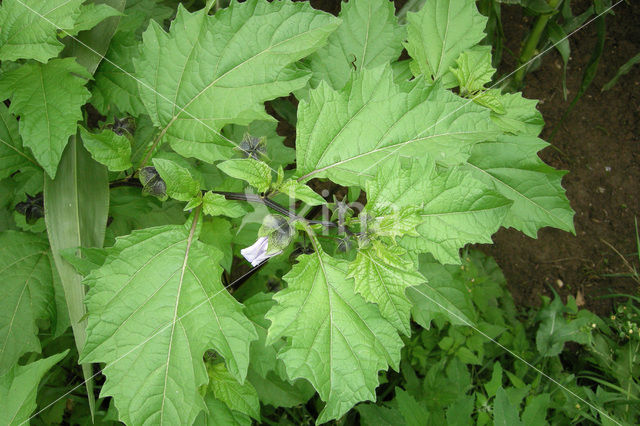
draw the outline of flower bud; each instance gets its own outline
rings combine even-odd
[[[245,133],[242,141],[239,146],[239,148],[242,152],[244,158],[252,158],[256,160],[260,160],[262,156],[266,154],[266,137],[255,137],[249,134],[250,133]]]
[[[166,184],[155,168],[150,166],[140,169],[138,176],[139,180],[143,186],[143,190],[142,191],[143,195],[151,195],[156,197],[163,201],[167,199],[166,188]]]

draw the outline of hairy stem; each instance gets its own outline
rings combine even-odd
[[[271,209],[277,212],[287,216],[292,219],[301,221],[313,225],[318,224],[330,228],[337,228],[340,226],[336,223],[331,221],[315,220],[305,218],[298,215],[294,212],[281,205],[267,197],[263,197],[257,194],[243,193],[220,191],[209,191],[215,194],[223,195],[228,200],[232,200],[243,201],[262,204]],[[128,177],[121,180],[114,181],[109,184],[110,188],[126,186],[138,187],[142,187],[139,181],[132,180],[128,180]],[[345,232],[349,235],[353,235],[353,232],[345,228]]]

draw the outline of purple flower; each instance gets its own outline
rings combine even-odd
[[[268,253],[268,237],[260,237],[254,244],[248,247],[241,250],[241,254],[245,257],[246,260],[250,262],[252,266],[256,266],[263,262],[264,260],[282,253],[282,251],[272,253]]]

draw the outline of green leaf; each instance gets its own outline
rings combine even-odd
[[[244,301],[246,316],[255,324],[259,339],[251,343],[251,369],[261,376],[262,378],[266,378],[268,373],[276,370],[277,359],[276,356],[277,349],[276,345],[267,345],[266,342],[269,325],[269,321],[265,319],[265,315],[275,303],[271,294],[260,292]]]
[[[451,165],[463,162],[468,156],[472,145],[487,138],[494,133],[495,127],[488,118],[488,111],[436,85],[431,85],[422,78],[404,84],[402,88],[394,83],[391,69],[387,66],[361,72],[353,75],[352,79],[341,91],[335,91],[322,82],[317,89],[311,91],[309,101],[301,101],[299,106],[296,148],[298,174],[301,175],[300,181],[316,178],[326,177],[342,185],[357,185],[364,187],[367,180],[376,175],[377,169],[393,156],[421,157],[428,156],[443,164]]]
[[[429,418],[429,412],[425,406],[417,402],[414,397],[407,392],[400,388],[396,388],[395,392],[399,410],[405,421],[407,426],[421,426],[425,424],[425,420]]]
[[[289,196],[290,198],[300,200],[308,205],[313,206],[322,205],[326,203],[326,200],[306,185],[292,179],[289,179],[282,183],[277,189],[279,191]]]
[[[563,90],[563,97],[566,101],[568,92],[566,85],[567,66],[571,55],[571,47],[569,41],[569,37],[564,29],[554,20],[550,20],[547,24],[547,31],[549,36],[549,40],[558,52],[563,62],[562,86]],[[640,55],[638,55],[639,59]]]
[[[90,152],[92,157],[98,162],[106,166],[112,171],[120,171],[128,169],[132,167],[131,160],[131,145],[127,136],[119,135],[108,129],[104,130],[99,133],[91,133],[81,126],[79,128],[85,148]]]
[[[313,386],[307,380],[299,379],[291,383],[283,379],[274,372],[269,372],[264,378],[250,368],[248,378],[256,389],[259,395],[261,402],[266,405],[271,405],[275,407],[293,407],[302,405],[308,402],[315,393]]]
[[[543,394],[536,395],[527,400],[526,406],[522,415],[522,422],[526,425],[546,425],[546,419],[547,411],[550,407],[550,394],[546,393],[541,393]]]
[[[553,301],[545,306],[538,312],[537,319],[541,321],[540,325],[536,334],[536,346],[540,354],[545,357],[550,357],[555,356],[561,353],[566,342],[571,341],[583,344],[587,342],[590,335],[591,321],[589,317],[583,315],[571,320],[565,319],[565,314],[569,309],[564,306],[559,296],[556,296]]]
[[[473,419],[474,405],[476,398],[475,394],[471,395],[465,395],[460,398],[449,406],[446,411],[446,421],[448,426],[471,426]]]
[[[10,112],[20,117],[19,126],[24,145],[28,146],[49,176],[55,177],[58,164],[70,136],[75,134],[78,120],[82,120],[81,106],[91,97],[85,86],[86,78],[91,78],[87,71],[72,58],[50,60],[47,64],[27,63],[0,76],[0,95],[2,99],[11,98]]]
[[[415,67],[420,73],[437,80],[449,73],[449,69],[461,53],[479,43],[485,36],[484,29],[486,25],[487,19],[477,11],[475,2],[454,0],[427,0],[420,11],[407,14],[407,41],[404,46],[414,61]]]
[[[0,375],[0,423],[4,425],[21,425],[29,422],[29,418],[31,414],[36,408],[36,398],[39,385],[40,382],[47,371],[66,356],[69,350],[65,350],[64,352],[45,358],[23,366],[17,365],[4,375]]]
[[[256,390],[261,402],[276,407],[292,407],[306,403],[315,393],[313,386],[305,380],[299,379],[291,383],[286,380],[286,375],[282,361],[277,359],[277,352],[285,343],[284,339],[279,339],[273,344],[266,344],[268,330],[270,323],[264,316],[275,303],[271,293],[264,293],[260,292],[251,297],[244,302],[247,315],[255,325],[259,336],[257,341],[252,342],[250,358],[251,362],[247,378]]]
[[[70,140],[61,158],[59,171],[53,180],[45,176],[44,190],[45,221],[50,245],[57,270],[61,280],[76,346],[80,352],[86,338],[86,310],[84,302],[85,292],[81,276],[61,256],[61,251],[68,248],[87,247],[103,247],[109,204],[108,170],[93,160],[80,141],[74,136]],[[86,364],[82,365],[90,406],[92,413],[94,402],[91,365]]]
[[[61,250],[60,254],[66,262],[73,266],[76,271],[83,276],[88,275],[93,270],[101,266],[105,261],[108,251],[107,249],[79,247],[77,248],[69,248]]]
[[[374,404],[359,404],[356,408],[361,418],[362,424],[366,426],[370,425],[373,426],[395,426],[403,424],[404,419],[398,408],[391,408]]]
[[[232,243],[236,229],[232,230],[232,224],[226,219],[219,217],[214,217],[204,221],[201,232],[199,237],[202,242],[212,245],[218,249],[223,255],[220,265],[228,272],[230,272],[233,260],[233,248]],[[205,208],[205,202],[203,202],[203,211]]]
[[[85,67],[90,74],[93,75],[107,51],[112,38],[120,21],[121,14],[118,12],[117,16],[112,16],[107,18],[89,31],[83,31],[76,37],[65,40],[67,46],[63,52],[63,56],[74,57],[79,64]],[[125,6],[126,0],[96,0],[95,2],[101,4],[107,4],[115,10],[119,12],[123,11]]]
[[[10,114],[8,109],[4,104],[0,104],[0,179],[4,179],[23,167],[36,164],[28,151],[23,148],[22,140],[19,134],[18,127],[18,122],[14,116]]]
[[[48,244],[45,239],[30,233],[7,231],[0,234],[0,274],[2,278],[2,298],[0,298],[0,376],[7,372],[25,352],[40,352],[41,348],[38,336],[38,320],[54,320],[56,311],[54,298],[53,273]]]
[[[126,0],[125,16],[121,20],[118,27],[118,33],[123,33],[128,32],[133,33],[139,38],[144,30],[147,28],[148,24],[151,19],[162,25],[165,19],[169,18],[174,14],[174,9],[164,4],[164,0]]]
[[[220,137],[219,130],[227,123],[248,124],[254,120],[270,120],[262,105],[264,101],[286,95],[306,85],[309,75],[293,63],[316,50],[337,26],[337,19],[325,13],[314,10],[306,3],[277,2],[271,3],[254,0],[242,3],[232,2],[228,8],[220,10],[213,16],[208,16],[205,9],[191,14],[180,6],[168,34],[153,20],[144,34],[140,57],[134,60],[141,96],[148,112],[156,126],[160,128],[163,139],[170,142],[173,149],[185,156],[193,156],[208,162],[231,157],[233,144]]]
[[[152,197],[140,197],[140,189],[133,187],[117,187],[111,188],[110,209],[109,215],[114,218],[109,226],[108,231],[114,237],[128,235],[132,230],[168,224],[183,224],[186,218],[184,210],[184,203],[172,200],[163,203]]]
[[[615,86],[619,78],[625,75],[630,72],[634,65],[640,63],[640,52],[635,55],[635,56],[631,57],[628,61],[619,68],[615,76],[608,82],[602,87],[602,91],[610,90],[614,86]]]
[[[445,266],[435,261],[429,261],[423,256],[420,260],[420,272],[426,279],[421,285],[409,288],[406,293],[413,304],[412,311],[413,319],[424,328],[429,328],[431,320],[437,316],[444,316],[450,323],[458,325],[466,325],[473,324],[476,313],[467,287],[463,277],[459,274],[460,266]]]
[[[545,164],[535,153],[549,145],[542,140],[534,137],[517,136],[501,136],[494,142],[486,142],[476,145],[468,162],[469,166],[474,172],[477,178],[491,185],[502,195],[512,200],[513,204],[503,222],[503,226],[516,228],[531,237],[536,238],[538,229],[546,226],[552,226],[575,234],[573,220],[574,212],[571,208],[561,184],[562,177],[567,172],[556,170]]]
[[[218,164],[217,167],[226,174],[237,179],[240,179],[245,181],[262,193],[268,190],[272,180],[271,169],[266,163],[249,158],[244,159],[236,159],[228,160]]]
[[[460,263],[459,249],[470,243],[492,243],[491,237],[503,223],[512,203],[509,199],[495,191],[491,187],[475,178],[461,168],[454,168],[435,176],[423,194],[425,200],[421,213],[421,223],[415,228],[420,237],[406,236],[400,244],[414,251],[431,252],[441,263]]]
[[[460,263],[458,249],[469,243],[490,243],[492,234],[498,230],[509,210],[511,201],[499,194],[486,184],[474,178],[470,172],[458,167],[438,171],[433,162],[426,159],[404,162],[397,160],[386,164],[379,169],[376,179],[370,180],[365,184],[368,200],[367,208],[378,214],[383,214],[391,211],[418,207],[417,238],[407,234],[401,241],[401,245],[413,251],[432,253],[441,263]]]
[[[198,426],[204,425],[209,426],[216,426],[220,425],[231,426],[251,426],[252,422],[251,418],[247,415],[230,409],[225,403],[217,399],[211,394],[206,394],[204,400],[208,413],[204,412],[197,418],[194,424]]]
[[[425,278],[417,272],[415,264],[411,261],[404,258],[405,251],[398,247],[389,247],[378,241],[373,241],[369,246],[358,250],[356,258],[349,266],[349,276],[355,280],[355,291],[363,296],[366,300],[377,304],[382,316],[390,322],[397,329],[407,335],[411,335],[410,322],[410,315],[411,303],[405,293],[406,288],[425,282]]]
[[[320,79],[324,80],[336,89],[341,89],[348,81],[352,72],[385,64],[397,59],[402,51],[403,27],[398,25],[393,2],[380,0],[353,0],[342,4],[342,9],[339,16],[343,21],[335,32],[328,37],[327,44],[309,57],[309,67],[313,73],[312,84],[315,87]]]
[[[157,171],[166,184],[166,194],[179,201],[189,201],[200,194],[200,185],[192,176],[188,169],[181,166],[170,160],[158,158],[154,158],[153,163]]]
[[[208,382],[202,354],[211,347],[223,356],[232,375],[242,383],[246,374],[250,342],[257,337],[254,327],[242,312],[242,307],[222,286],[220,279],[222,268],[218,265],[222,255],[214,248],[196,240],[197,219],[189,230],[182,226],[163,226],[136,231],[128,236],[118,239],[103,266],[93,271],[84,281],[91,287],[86,300],[89,314],[88,339],[82,354],[82,362],[104,362],[107,379],[102,389],[102,395],[113,395],[122,421],[128,423],[191,424],[205,404],[197,389]]]
[[[101,22],[110,17],[123,15],[121,12],[108,5],[103,3],[101,4],[90,3],[84,5],[80,8],[80,12],[75,21],[73,29],[69,33],[73,35],[80,33],[78,32],[89,30],[93,28]]]
[[[480,105],[484,106],[488,108],[492,111],[492,117],[496,117],[493,113],[501,115],[507,114],[501,101],[502,95],[500,90],[494,89],[489,90],[483,91],[472,96],[472,101]],[[501,126],[505,132],[505,126]]]
[[[229,408],[235,411],[246,414],[260,421],[260,403],[255,389],[247,380],[242,384],[234,377],[230,374],[223,363],[218,363],[208,368],[208,371],[210,380],[209,387],[217,399],[224,402]]]
[[[496,361],[493,366],[493,368],[491,376],[491,380],[485,383],[484,386],[488,397],[493,397],[496,393],[498,388],[502,386],[503,372],[502,366],[501,366],[500,362]]]
[[[243,207],[242,202],[226,200],[224,196],[219,194],[215,194],[209,191],[204,194],[203,201],[203,209],[204,213],[213,216],[217,216],[222,215],[233,218],[240,217],[248,213],[248,211]]]
[[[386,237],[390,238],[395,242],[397,237],[410,236],[416,236],[420,235],[416,232],[416,228],[421,222],[421,218],[419,214],[419,207],[406,207],[396,211],[380,216],[370,215],[365,212],[364,215],[365,221],[361,220],[361,224],[366,224],[366,232],[376,237]]]
[[[23,0],[4,0],[0,9],[0,57],[1,61],[15,61],[19,59],[35,59],[40,62],[45,63],[49,59],[57,56],[64,47],[62,43],[57,39],[58,29],[72,31],[76,20],[80,13],[80,7],[84,0],[32,0],[27,2]]]
[[[435,163],[428,157],[406,160],[395,158],[380,166],[376,177],[367,181],[364,186],[367,197],[367,210],[380,214],[392,212],[402,208],[422,205],[424,201],[424,194],[430,186],[430,181],[435,175]]]
[[[97,69],[94,76],[95,80],[92,90],[91,102],[102,114],[106,115],[110,113],[110,106],[114,105],[121,113],[127,113],[137,117],[146,111],[139,95],[138,84],[134,76],[133,58],[139,56],[138,41],[132,32],[115,33],[104,60]]]
[[[542,115],[536,108],[538,101],[524,98],[521,93],[509,93],[501,94],[496,90],[490,90],[484,93],[494,93],[498,94],[497,98],[504,113],[497,112],[495,111],[491,113],[491,119],[505,132],[518,135],[537,136],[540,134],[544,126],[544,121]]]
[[[518,407],[514,405],[510,402],[504,389],[501,387],[497,390],[493,408],[493,417],[495,426],[517,426],[522,425],[518,413]]]
[[[462,53],[456,61],[457,67],[451,68],[451,72],[456,76],[459,85],[463,93],[473,93],[483,89],[485,84],[489,83],[496,70],[492,66],[491,46],[476,46]]]
[[[320,250],[313,254],[298,257],[299,261],[284,278],[288,284],[287,288],[277,293],[273,298],[278,302],[266,316],[272,323],[269,330],[267,343],[271,343],[283,336],[287,338],[287,344],[279,353],[279,357],[284,361],[289,379],[304,378],[311,382],[326,405],[316,421],[321,423],[340,417],[359,401],[375,399],[375,389],[378,384],[378,371],[391,366],[397,369],[402,343],[395,330],[380,314],[375,305],[369,304],[353,291],[353,282],[347,277],[347,262],[330,257]]]

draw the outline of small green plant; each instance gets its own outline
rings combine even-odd
[[[616,424],[637,424],[640,418],[638,407],[638,370],[640,363],[635,356],[638,346],[638,307],[633,305],[634,298],[617,307],[617,314],[603,320],[588,311],[578,309],[572,296],[564,305],[557,294],[552,300],[544,296],[540,310],[521,311],[516,309],[506,288],[504,278],[494,261],[476,250],[464,255],[462,266],[445,266],[421,257],[421,271],[433,286],[446,286],[451,294],[460,295],[458,306],[478,325],[475,331],[462,321],[449,321],[450,313],[434,311],[426,304],[415,306],[414,318],[428,320],[426,328],[416,328],[404,347],[400,373],[388,373],[378,393],[378,403],[360,403],[356,408],[362,424],[377,425],[383,419],[390,424],[418,424],[429,425],[452,424],[492,424],[527,425],[591,423]],[[503,350],[497,344],[512,348],[512,354]],[[557,383],[552,382],[541,373],[551,375]]]

